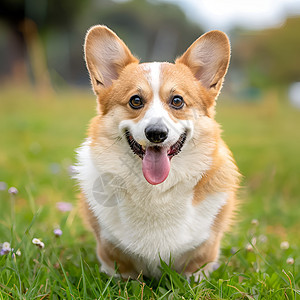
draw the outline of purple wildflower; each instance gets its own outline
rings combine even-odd
[[[57,209],[63,212],[67,212],[72,210],[73,206],[71,203],[67,202],[57,202],[56,205]]]
[[[11,187],[8,189],[8,193],[11,193],[9,194],[14,195],[18,194],[18,191],[16,187]]]
[[[16,258],[16,256],[21,256],[21,252],[18,248],[18,250],[14,252],[14,248],[11,249],[12,255],[13,256],[11,257]]]
[[[60,237],[62,234],[62,230],[58,228],[56,228],[56,230],[55,228],[53,232],[56,237]]]
[[[7,254],[12,250],[9,242],[4,242],[4,243],[0,245],[0,250],[1,248],[0,252],[0,256],[6,255]]]

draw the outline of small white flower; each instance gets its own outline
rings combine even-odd
[[[32,241],[32,243],[39,247],[39,248],[43,249],[45,246],[45,244],[43,242],[36,238],[35,237]]]
[[[18,249],[16,252],[17,257],[18,256],[21,256],[21,251]]]
[[[257,241],[256,237],[253,237],[251,240],[252,245],[254,245],[255,246]]]
[[[294,264],[294,259],[292,257],[288,257],[290,258],[287,258],[286,263],[291,265]]]
[[[256,219],[252,219],[251,224],[255,226],[259,225],[259,221]]]
[[[289,242],[287,241],[283,241],[282,243],[281,241],[280,247],[282,250],[286,250],[289,249]]]
[[[32,243],[36,245],[39,245],[41,242],[39,239],[35,238],[33,238]]]
[[[252,252],[254,250],[253,246],[249,243],[248,243],[245,248],[246,248],[247,251]]]
[[[7,252],[11,251],[11,247],[9,242],[4,242],[2,245],[2,247],[3,251],[7,251]]]

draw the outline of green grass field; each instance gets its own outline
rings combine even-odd
[[[86,230],[80,219],[76,205],[77,188],[69,173],[70,166],[74,163],[75,149],[83,140],[89,119],[95,114],[95,101],[91,92],[77,90],[61,92],[56,95],[44,97],[25,88],[1,88],[0,97],[0,181],[7,184],[0,184],[0,243],[9,242],[15,250],[20,249],[21,256],[9,254],[0,256],[0,299],[294,299],[300,299],[300,256],[300,204],[300,112],[290,108],[284,93],[266,92],[262,100],[254,103],[230,101],[221,96],[218,101],[217,118],[224,130],[223,137],[232,150],[244,179],[240,194],[241,204],[237,223],[223,241],[220,267],[207,278],[200,282],[188,281],[165,264],[162,265],[163,275],[159,281],[144,278],[140,276],[139,280],[123,281],[100,273],[95,253],[95,242],[91,233]],[[62,212],[56,208],[56,202],[71,202],[74,208],[68,212]],[[45,245],[43,250],[32,243],[32,238],[39,238]],[[64,233],[59,237],[55,237],[53,230],[59,226]],[[14,196],[7,192],[12,185],[20,191]],[[290,243],[287,250],[280,246],[283,241]]]

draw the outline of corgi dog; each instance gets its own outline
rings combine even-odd
[[[139,63],[122,40],[109,28],[99,25],[91,28],[87,33],[84,46],[86,64],[89,72],[93,90],[97,97],[97,114],[90,123],[87,139],[78,150],[77,179],[81,188],[80,207],[86,222],[94,232],[97,243],[97,255],[101,264],[101,271],[126,278],[137,278],[140,273],[148,277],[159,277],[161,273],[161,260],[171,264],[172,268],[188,277],[193,275],[197,279],[213,270],[219,256],[221,239],[231,222],[236,206],[236,195],[240,176],[230,151],[222,140],[220,127],[214,119],[216,99],[220,91],[230,61],[230,42],[222,31],[211,31],[199,37],[175,63],[159,62]]]

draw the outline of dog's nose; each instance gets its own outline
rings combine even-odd
[[[169,130],[168,129],[164,124],[160,123],[154,123],[156,124],[151,124],[146,127],[145,130],[145,134],[148,140],[153,143],[161,143],[167,139]]]

